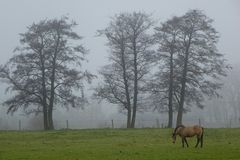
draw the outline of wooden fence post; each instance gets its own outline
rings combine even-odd
[[[18,127],[19,127],[19,131],[21,131],[21,120],[19,120]]]
[[[66,122],[66,128],[69,129],[69,123],[67,119]]]
[[[114,128],[114,122],[112,118],[111,122],[112,124],[112,128]]]
[[[156,124],[157,128],[160,128],[160,124],[159,119],[156,119]]]

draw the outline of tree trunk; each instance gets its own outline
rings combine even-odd
[[[173,108],[172,104],[173,96],[173,53],[171,53],[170,58],[170,74],[169,79],[170,77],[169,82],[169,89],[168,102],[169,100],[168,109],[169,109],[168,112],[169,117],[168,118],[168,128],[172,128],[173,118]]]
[[[183,74],[181,82],[181,87],[180,98],[180,102],[178,110],[177,119],[177,123],[176,121],[177,126],[182,124],[183,111],[185,98],[186,81],[187,69],[187,62],[188,64],[187,59],[188,55],[186,55],[186,58],[184,64]]]
[[[48,110],[48,115],[49,129],[52,130],[54,129],[52,116],[54,103],[55,91],[55,82],[54,84],[55,80],[55,64],[56,66],[55,61],[55,57],[54,59],[53,66],[52,70],[51,83],[50,100]]]
[[[132,118],[131,113],[132,115],[131,108],[131,104],[129,90],[128,81],[126,72],[126,68],[125,55],[124,57],[125,51],[125,45],[122,39],[121,46],[121,59],[122,63],[123,75],[122,75],[124,80],[124,84],[126,99],[127,103],[125,107],[126,107],[127,111],[127,128],[130,128],[131,126],[131,116]]]
[[[135,126],[136,112],[137,108],[138,88],[138,75],[137,64],[138,66],[137,61],[137,55],[136,46],[136,42],[134,39],[133,46],[134,62],[134,91],[133,106],[133,110],[132,117],[131,128],[134,128]]]
[[[182,86],[180,96],[180,102],[178,110],[177,119],[176,126],[177,124],[177,126],[182,124],[183,109],[184,106],[185,94],[186,80],[184,80],[186,79],[182,80],[182,85],[181,83]]]
[[[51,85],[50,92],[50,97],[48,114],[49,128],[51,130],[55,129],[54,128],[53,120],[52,116],[53,114],[53,110],[55,95],[55,82],[56,66],[56,62],[58,51],[59,44],[60,40],[60,36],[58,32],[57,35],[57,40],[56,45],[54,49],[54,53],[52,61],[52,69],[51,67],[52,71],[50,81]]]
[[[53,115],[52,116],[53,111],[52,107],[50,108],[49,106],[48,116],[49,130],[53,130],[54,129],[53,118],[52,119]]]
[[[48,111],[47,96],[46,84],[45,77],[45,63],[44,65],[45,58],[42,52],[42,50],[39,52],[41,65],[42,81],[41,79],[42,83],[42,100],[43,114],[43,118],[44,130],[49,130],[48,114]]]
[[[127,128],[131,128],[131,113],[132,115],[131,111],[131,107],[129,106],[130,107],[126,110],[128,111],[127,118]]]
[[[48,120],[48,116],[47,112],[48,112],[47,110],[47,106],[43,106],[43,118],[44,130],[48,130],[49,129]]]
[[[187,72],[188,68],[188,64],[189,50],[191,42],[191,35],[190,35],[186,46],[185,57],[184,62],[184,66],[182,76],[181,83],[180,100],[179,106],[178,110],[177,119],[176,125],[181,125],[182,123],[183,112],[184,106],[185,96],[186,84]]]
[[[55,64],[56,66],[55,61],[55,57],[54,59],[52,71],[51,82],[50,98],[50,100],[48,110],[48,115],[49,129],[52,130],[54,129],[52,116],[54,103],[55,91],[55,82],[54,84],[55,80]]]

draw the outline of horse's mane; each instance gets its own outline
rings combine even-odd
[[[185,128],[185,126],[183,125],[179,125],[175,127],[177,128],[174,129],[174,133],[176,133],[177,129],[181,127]]]

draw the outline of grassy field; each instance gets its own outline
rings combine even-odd
[[[188,148],[182,148],[179,137],[176,144],[172,144],[171,135],[172,130],[168,129],[99,129],[93,130],[70,130],[52,131],[46,132],[42,131],[26,132],[4,131],[0,132],[0,160],[15,160],[19,159],[24,160],[81,160],[161,160],[224,160],[240,160],[240,129],[205,129],[204,144],[204,148],[193,148],[196,142],[195,138],[188,139],[190,147]]]

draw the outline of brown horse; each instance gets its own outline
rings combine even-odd
[[[196,125],[195,125],[191,127],[185,127],[184,125],[180,125],[178,126],[174,129],[174,131],[172,136],[173,140],[173,142],[174,144],[176,140],[176,136],[179,135],[182,139],[182,147],[184,147],[184,142],[186,143],[187,147],[189,146],[187,141],[186,138],[187,137],[192,137],[196,135],[197,137],[197,143],[195,147],[197,147],[200,141],[201,143],[201,149],[203,146],[203,138],[204,128],[200,126]]]

